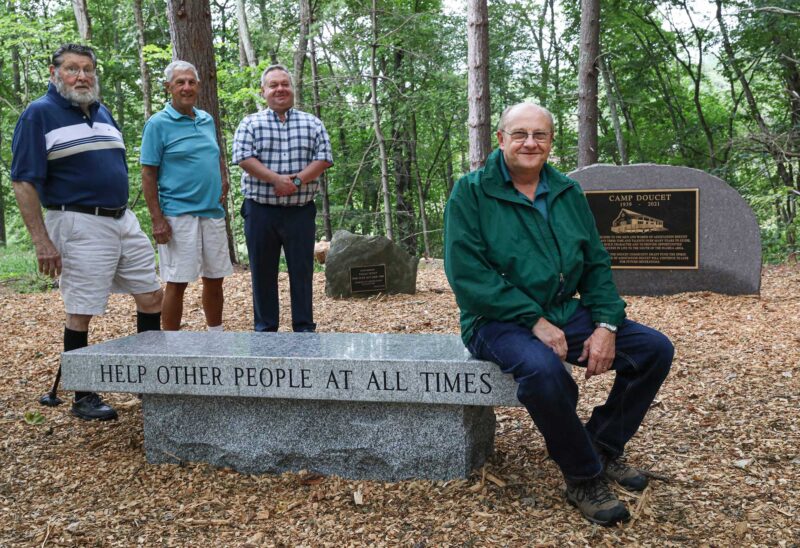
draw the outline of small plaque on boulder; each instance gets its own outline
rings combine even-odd
[[[378,293],[403,293],[414,294],[416,290],[416,277],[419,258],[410,255],[402,248],[383,236],[361,236],[342,230],[334,234],[326,260],[326,295],[333,297],[367,296]]]
[[[351,291],[354,293],[369,291],[386,291],[387,287],[386,278],[386,265],[375,265],[373,266],[358,266],[350,268],[351,277],[350,279]]]

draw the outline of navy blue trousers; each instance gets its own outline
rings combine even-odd
[[[283,248],[289,274],[292,322],[293,331],[314,331],[317,325],[313,322],[312,291],[314,250],[316,227],[315,223],[316,207],[313,201],[303,206],[274,206],[261,204],[246,198],[241,209],[249,257],[253,293],[254,331],[277,331],[279,326],[279,307],[278,276],[281,247]]]
[[[598,476],[603,471],[596,447],[613,456],[622,455],[626,444],[636,432],[669,371],[674,352],[672,343],[660,332],[626,319],[619,328],[616,338],[616,354],[612,367],[615,379],[607,401],[594,409],[589,421],[584,425],[577,414],[578,386],[557,355],[526,328],[515,323],[491,322],[478,329],[474,334],[468,348],[475,357],[497,363],[505,373],[512,374],[518,384],[517,398],[526,408],[544,438],[549,454],[560,468],[567,480],[582,480]],[[577,363],[585,341],[595,329],[589,310],[581,306],[562,328],[568,344],[567,362],[585,367],[587,362]]]

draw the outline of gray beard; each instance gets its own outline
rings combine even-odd
[[[54,84],[59,94],[74,105],[84,107],[89,105],[97,101],[99,97],[99,77],[95,75],[94,84],[91,90],[86,92],[78,91],[72,89],[68,89],[57,69],[54,73]]]

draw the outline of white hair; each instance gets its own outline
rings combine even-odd
[[[167,84],[171,83],[173,79],[175,71],[182,71],[191,70],[194,74],[195,78],[199,81],[199,75],[195,66],[187,61],[177,60],[170,63],[164,70],[164,82]]]

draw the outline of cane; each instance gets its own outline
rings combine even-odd
[[[42,405],[50,407],[54,407],[59,405],[63,403],[61,399],[57,397],[57,391],[61,376],[61,366],[59,363],[59,367],[51,390],[47,393],[40,397],[39,402]]]

